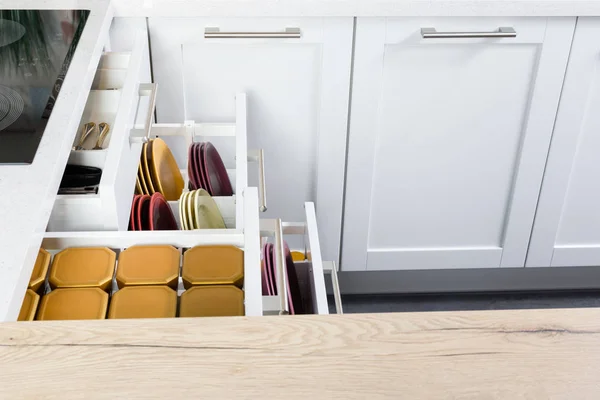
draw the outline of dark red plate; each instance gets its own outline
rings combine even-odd
[[[188,173],[188,179],[190,183],[190,190],[194,190],[198,189],[198,181],[196,177],[196,172],[197,168],[195,158],[195,148],[196,144],[192,143],[188,150],[188,165],[187,169]]]
[[[284,242],[286,272],[286,284],[289,310],[291,315],[298,314],[304,314],[302,297],[298,278],[293,259],[287,243]]]
[[[197,148],[197,163],[199,167],[198,171],[199,175],[200,183],[201,188],[205,189],[212,197],[212,193],[208,184],[208,179],[205,167],[204,158],[204,151],[205,143],[201,143]]]
[[[151,195],[142,195],[137,205],[137,224],[138,229],[143,231],[150,230],[150,205]]]
[[[233,195],[233,189],[223,162],[216,148],[209,142],[205,142],[203,150],[204,162],[204,169],[206,173],[207,182],[211,196],[229,196]]]
[[[276,266],[274,256],[273,249],[274,245],[268,242],[265,247],[265,251],[266,255],[267,263],[268,276],[270,281],[271,287],[271,295],[277,295],[278,290],[276,289],[278,288],[276,280],[277,280],[277,275],[275,270]]]
[[[268,296],[270,295],[266,273],[266,261],[263,257],[263,259],[261,262],[261,274],[262,294],[264,296]]]
[[[149,230],[178,230],[178,226],[170,206],[163,195],[159,193],[156,193],[152,195],[150,202],[149,219],[150,226]]]
[[[129,228],[130,231],[135,231],[139,230],[137,224],[136,216],[137,214],[137,208],[140,198],[141,200],[142,195],[134,195],[134,197],[132,203],[130,215]]]

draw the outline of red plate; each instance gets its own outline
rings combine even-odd
[[[163,195],[160,193],[156,193],[152,195],[150,202],[149,219],[150,226],[149,230],[178,230],[178,226],[170,206]]]
[[[276,265],[273,251],[274,245],[269,243],[266,250],[267,256],[267,267],[269,271],[269,275],[271,286],[272,291],[272,295],[277,295],[278,291],[277,280]]]
[[[142,195],[138,202],[137,209],[137,220],[138,226],[137,224],[138,229],[143,231],[150,230],[150,205],[151,195]]]
[[[204,163],[204,168],[207,178],[207,182],[211,196],[229,196],[233,195],[233,190],[224,164],[217,150],[210,142],[206,142],[203,149]]]
[[[129,226],[129,230],[131,231],[135,231],[139,230],[137,224],[136,216],[137,214],[137,208],[140,198],[141,200],[142,195],[134,195],[133,201],[132,203],[130,217]]]
[[[188,179],[190,183],[190,190],[194,190],[198,189],[198,181],[196,176],[196,172],[197,168],[195,158],[195,148],[196,144],[192,143],[188,150],[188,169],[187,167],[188,175]]]

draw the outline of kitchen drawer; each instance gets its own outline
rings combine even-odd
[[[228,228],[233,229],[239,228],[244,225],[237,221],[243,221],[243,197],[236,195],[248,186],[247,163],[254,161],[259,163],[259,175],[264,176],[262,150],[248,151],[246,139],[246,96],[242,93],[236,96],[236,121],[232,123],[197,123],[193,121],[186,121],[180,124],[151,124],[147,130],[137,128],[124,131],[118,147],[111,142],[106,150],[73,150],[70,161],[77,164],[103,167],[103,174],[97,194],[75,195],[58,195],[47,231],[76,231],[123,230],[127,229],[141,150],[141,142],[147,138],[168,137],[170,142],[181,141],[188,147],[194,142],[210,141],[217,147],[225,165],[234,190],[234,195],[227,197],[216,196],[215,200],[221,210]],[[184,180],[184,192],[188,189],[187,153],[176,158]],[[266,209],[264,179],[260,179],[260,209]],[[178,218],[178,201],[170,201],[171,206],[175,209],[174,215]],[[118,157],[112,164],[108,160],[113,151]],[[117,90],[96,91],[111,95]],[[90,96],[95,95],[93,90]]]
[[[266,238],[273,238],[277,252],[275,261],[276,267],[276,274],[277,296],[263,296],[263,314],[287,314],[289,311],[287,303],[287,288],[285,284],[286,276],[284,242],[304,244],[301,248],[291,247],[290,251],[299,251],[305,254],[305,261],[298,261],[294,263],[297,271],[302,294],[309,297],[312,308],[309,313],[320,314],[328,314],[329,312],[324,275],[326,273],[331,274],[331,278],[333,290],[336,312],[340,314],[343,312],[337,276],[337,267],[335,261],[322,261],[320,242],[314,203],[308,202],[304,203],[305,222],[284,222],[279,219],[261,219],[261,237]]]
[[[303,292],[310,296],[313,307],[312,314],[328,314],[329,310],[325,287],[324,272],[332,273],[337,311],[342,313],[335,268],[331,268],[334,263],[324,263],[321,258],[317,224],[313,203],[305,203],[306,221],[299,223],[285,223],[278,219],[258,220],[258,189],[250,187],[243,190],[240,196],[244,198],[244,230],[238,230],[157,231],[135,232],[126,231],[64,232],[47,232],[41,245],[52,254],[69,247],[101,246],[110,248],[118,252],[133,245],[145,245],[168,244],[181,249],[202,245],[234,245],[244,250],[244,273],[245,313],[248,316],[287,314],[286,289],[282,283],[285,278],[285,270],[281,261],[283,256],[283,240],[293,235],[303,236],[305,243],[304,248],[298,249],[306,254],[307,261],[297,263],[297,268],[306,271],[307,277],[303,286]],[[261,236],[274,238],[279,250],[277,264],[278,290],[279,296],[263,296],[261,282]],[[180,278],[179,287],[179,294],[183,293],[183,286]],[[113,292],[117,289],[116,282],[113,282]]]
[[[47,229],[51,231],[108,230],[122,230],[127,228],[130,204],[137,170],[137,165],[142,147],[141,143],[131,143],[130,137],[137,120],[148,119],[149,124],[154,111],[153,99],[156,95],[156,87],[150,85],[149,66],[143,62],[148,52],[148,43],[140,32],[130,53],[113,53],[107,52],[103,54],[80,122],[68,163],[96,167],[102,169],[101,180],[96,193],[81,195],[57,195]],[[110,129],[101,150],[92,150],[96,142],[94,137],[84,143],[85,149],[76,151],[75,147],[80,141],[83,125],[91,121],[97,125],[103,122],[108,123]]]

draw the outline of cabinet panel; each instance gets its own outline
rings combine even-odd
[[[325,258],[338,260],[340,239],[352,39],[352,18],[330,18],[288,19],[284,18],[226,19],[197,18],[193,19],[151,18],[149,22],[154,76],[161,89],[161,95],[157,103],[158,122],[170,122],[188,119],[228,122],[233,116],[232,94],[244,90],[248,95],[248,145],[252,148],[263,148],[265,152],[266,184],[268,191],[268,210],[265,216],[280,217],[287,220],[297,220],[303,217],[301,203],[315,200]],[[219,28],[221,32],[281,32],[290,27],[300,28],[300,38],[204,38],[206,28]],[[256,174],[252,169],[249,173],[249,186],[257,185]],[[169,143],[176,151],[185,152],[184,144]]]
[[[350,134],[345,223],[342,266],[343,270],[513,267],[524,266],[526,251],[574,25],[574,19],[398,19],[359,19],[357,24],[354,80]],[[484,36],[499,32],[498,27],[513,27],[517,37],[467,37],[466,33]],[[451,32],[450,37],[429,39],[422,35],[421,28],[434,28],[439,32]]]
[[[526,266],[587,266],[600,265],[600,158],[600,84],[599,68],[600,64],[600,45],[590,38],[597,37],[600,33],[600,18],[579,18],[576,30],[547,165]]]

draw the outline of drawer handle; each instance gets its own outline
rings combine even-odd
[[[258,184],[259,188],[259,202],[260,200],[259,211],[263,212],[267,211],[266,188],[266,184],[264,162],[264,149],[260,149],[256,150],[248,150],[248,161],[253,162],[258,162],[258,170],[259,180]]]
[[[147,112],[144,128],[143,130],[137,129],[132,129],[130,135],[130,143],[140,143],[138,142],[147,143],[149,139],[152,126],[152,120],[154,113],[156,103],[156,99],[158,84],[156,83],[145,83],[139,85],[139,96],[149,96],[150,99],[148,107],[148,114]]]
[[[276,39],[280,38],[291,39],[296,39],[301,38],[301,32],[300,28],[287,28],[281,32],[242,32],[220,31],[220,28],[216,27],[206,27],[204,35],[205,39],[256,39],[261,38]]]
[[[517,36],[517,32],[511,27],[500,27],[498,30],[489,32],[439,32],[434,28],[421,28],[421,35],[423,39],[442,38],[513,38]]]

